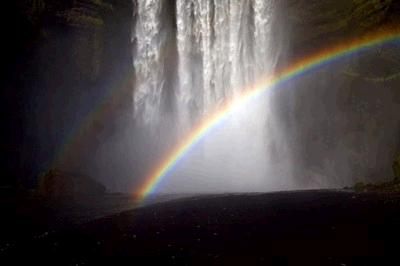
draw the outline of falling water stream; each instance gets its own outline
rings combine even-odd
[[[144,0],[137,1],[133,32],[135,80],[134,93],[134,115],[136,123],[149,137],[153,146],[169,149],[199,121],[214,111],[224,102],[235,97],[259,79],[274,70],[277,60],[277,55],[271,30],[273,19],[274,2],[266,0],[235,1],[223,0],[180,0],[172,1]],[[286,183],[283,177],[288,168],[283,169],[274,159],[275,154],[269,149],[280,137],[274,126],[274,121],[270,98],[266,95],[248,104],[233,114],[180,162],[161,187],[160,191],[220,191],[261,191],[282,189]]]

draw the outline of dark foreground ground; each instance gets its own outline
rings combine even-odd
[[[216,265],[220,264],[235,265],[251,265],[255,264],[278,265],[400,265],[400,198],[393,194],[363,193],[358,194],[342,191],[302,191],[259,194],[238,194],[201,196],[164,202],[98,219],[79,225],[16,242],[6,247],[2,246],[2,255],[6,255],[8,261],[0,265],[16,264],[21,259],[29,259],[29,264],[74,265],[124,264],[135,265],[151,265],[152,261],[162,264],[191,265]],[[103,256],[117,256],[112,258]]]

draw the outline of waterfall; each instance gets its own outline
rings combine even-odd
[[[134,22],[134,49],[133,53],[135,73],[134,102],[135,120],[140,128],[145,128],[154,139],[162,139],[168,135],[167,130],[173,131],[177,138],[184,134],[200,120],[217,109],[220,104],[239,95],[243,90],[274,69],[278,57],[272,53],[272,24],[274,1],[262,0],[237,1],[221,0],[175,0],[168,10],[171,1],[142,0],[137,2],[137,12]],[[209,137],[182,162],[163,187],[167,191],[182,190],[206,190],[227,191],[246,190],[250,191],[276,189],[279,185],[272,187],[269,145],[273,140],[272,131],[266,133],[267,125],[273,123],[269,98],[265,97],[249,104],[231,116],[226,123]],[[167,94],[175,100],[167,102],[174,105],[168,115],[162,107]],[[165,53],[170,53],[172,46],[176,49],[176,65],[170,62],[171,58]],[[161,130],[160,126],[167,115],[172,118],[173,123]],[[174,77],[166,70],[176,66]],[[168,140],[160,140],[156,145],[161,145]],[[174,16],[166,16],[164,12],[168,12]]]
[[[165,37],[161,31],[161,21],[160,21],[162,1],[145,0],[138,2],[137,20],[135,29],[136,49],[134,52],[134,66],[136,74],[134,105],[135,118],[143,120],[146,123],[154,122],[159,114],[160,108],[164,76],[164,59],[162,56],[162,48],[165,42]]]

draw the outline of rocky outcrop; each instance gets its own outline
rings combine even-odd
[[[80,197],[81,196],[96,196],[103,195],[106,190],[104,186],[98,182],[94,180],[89,177],[70,173],[56,169],[52,169],[42,174],[39,178],[37,190],[37,195],[48,198]]]
[[[395,177],[400,179],[400,156],[399,154],[393,163],[393,169]]]

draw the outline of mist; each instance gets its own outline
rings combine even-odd
[[[399,45],[392,44],[339,60],[281,86],[265,92],[263,96],[242,107],[204,137],[202,141],[192,149],[164,179],[158,190],[159,193],[254,192],[301,189],[342,188],[360,181],[388,180],[392,178],[391,161],[399,147],[400,124],[397,115],[400,110],[398,80],[374,81],[365,77],[385,76],[397,63],[383,60],[380,53],[382,49],[391,56],[398,58]],[[132,120],[125,125],[123,132],[104,139],[97,149],[92,173],[112,191],[132,192],[141,184],[166,156],[197,124],[215,111],[223,102],[236,97],[240,92],[266,75],[291,64],[294,59],[306,56],[311,47],[315,50],[331,45],[328,41],[298,45],[296,25],[279,14],[291,11],[290,6],[273,1],[214,5],[201,1],[182,1],[161,3],[148,1],[136,4],[132,24],[132,62],[135,80],[132,89]]]
[[[2,62],[6,67],[1,80],[2,152],[2,176],[0,180],[0,208],[2,219],[0,230],[0,257],[17,264],[20,259],[28,258],[43,265],[102,265],[109,257],[117,265],[120,257],[135,264],[145,259],[147,264],[202,265],[388,265],[397,259],[400,228],[400,0],[42,0],[3,1],[4,44]]]
[[[381,4],[390,7],[373,16],[348,14],[350,2],[342,1],[332,9],[329,1],[309,6],[306,1],[250,1],[230,4],[222,1],[150,1],[113,2],[114,8],[104,13],[104,28],[84,29],[67,26],[55,15],[45,14],[42,22],[19,14],[18,31],[23,33],[20,46],[10,47],[6,62],[14,60],[4,81],[5,151],[7,155],[5,184],[20,183],[33,188],[42,172],[55,167],[74,173],[88,175],[105,185],[109,191],[134,193],[167,156],[198,124],[216,111],[224,102],[232,100],[265,76],[291,66],[294,62],[320,51],[365,34],[397,18],[398,4]],[[227,117],[194,146],[164,179],[158,189],[158,193],[205,192],[240,192],[349,187],[358,181],[377,182],[392,179],[392,160],[400,149],[400,97],[398,72],[400,57],[398,43],[391,43],[332,62],[279,87],[273,88]],[[354,23],[337,28],[335,15],[322,20],[309,14],[327,11],[352,17]],[[58,14],[70,5],[50,6]],[[367,18],[374,22],[365,26]],[[14,36],[15,32],[10,30],[9,35]]]

